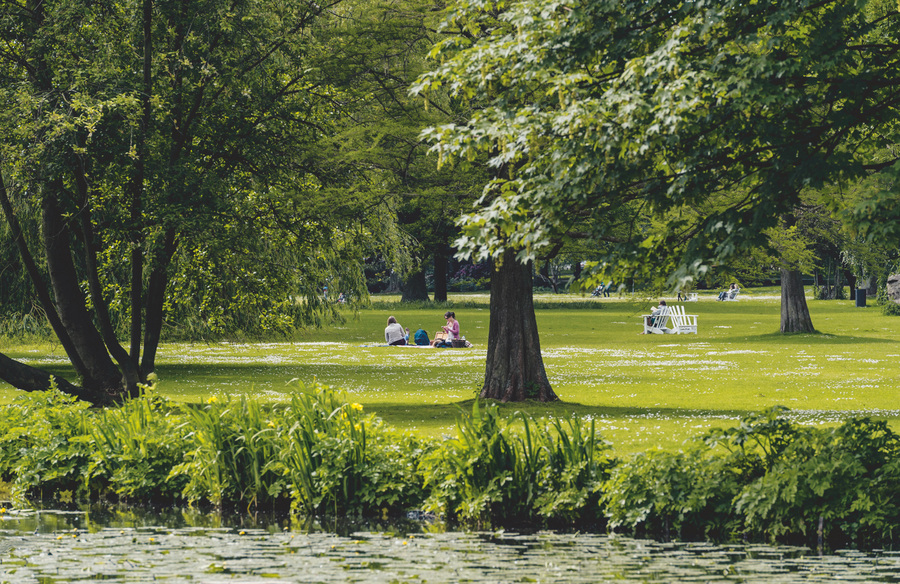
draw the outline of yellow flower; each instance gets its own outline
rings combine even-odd
[[[276,426],[275,422],[269,421],[267,425],[270,428],[275,428]]]
[[[350,405],[351,409],[358,411],[362,411],[363,410],[363,406],[361,404],[357,403],[353,403]]]
[[[0,509],[0,514],[6,514],[7,512],[7,508],[3,507],[1,508]]]
[[[214,395],[207,399],[207,403],[210,404],[216,403],[218,401],[218,397]]]

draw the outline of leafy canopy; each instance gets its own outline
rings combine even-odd
[[[433,126],[424,133],[443,160],[489,153],[491,166],[508,171],[485,190],[478,209],[464,217],[464,235],[458,245],[477,258],[500,257],[506,247],[517,250],[520,261],[533,258],[571,234],[575,225],[588,225],[590,239],[614,243],[606,247],[605,264],[636,270],[675,256],[672,280],[679,283],[706,272],[708,266],[762,242],[764,229],[776,226],[778,217],[798,205],[801,190],[834,181],[853,180],[896,163],[897,154],[876,161],[872,153],[896,142],[900,87],[893,81],[900,62],[900,15],[894,2],[839,1],[716,2],[577,0],[501,2],[462,0],[447,22],[470,30],[469,38],[449,38],[435,47],[432,55],[441,62],[413,88],[424,97],[442,87],[464,100],[489,95],[494,99],[466,123]],[[741,193],[724,206],[704,207],[718,193]]]

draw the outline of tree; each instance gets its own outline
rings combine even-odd
[[[495,98],[465,124],[433,127],[426,133],[443,159],[468,157],[477,152],[490,152],[490,166],[511,171],[493,182],[481,200],[481,207],[464,218],[463,253],[479,259],[505,257],[509,249],[526,263],[559,243],[577,222],[608,225],[607,219],[632,205],[660,221],[653,231],[638,223],[629,236],[608,247],[600,266],[616,266],[619,274],[659,269],[670,257],[669,284],[678,287],[706,274],[712,266],[760,244],[779,216],[796,208],[803,189],[883,171],[898,161],[897,154],[873,164],[868,153],[895,134],[900,88],[893,80],[900,61],[900,14],[893,2],[747,2],[685,3],[673,1],[607,2],[523,0],[498,13],[496,3],[486,0],[463,0],[448,21],[472,32],[471,39],[447,39],[435,51],[443,61],[414,87],[422,95],[446,86],[461,100],[489,94]],[[735,190],[747,193],[733,203],[692,223],[689,211],[720,192]],[[600,227],[590,235],[600,242],[605,234]]]
[[[78,385],[58,379],[59,388],[95,403],[107,403],[138,391],[154,368],[165,315],[194,311],[211,328],[259,326],[277,329],[316,320],[331,309],[320,292],[323,283],[364,294],[363,275],[355,262],[388,226],[378,212],[378,200],[340,188],[354,177],[355,167],[336,165],[322,139],[340,116],[335,93],[308,65],[308,56],[324,49],[318,37],[326,14],[340,3],[298,0],[269,4],[248,1],[102,2],[30,1],[5,3],[0,14],[0,100],[9,105],[0,112],[0,203],[43,310],[82,382]],[[49,374],[0,355],[0,378],[24,390],[46,389],[51,383]],[[24,221],[40,223],[40,240],[21,228]]]
[[[424,127],[466,119],[468,107],[460,102],[436,93],[429,105],[409,95],[409,87],[427,67],[427,55],[436,40],[435,23],[441,13],[432,0],[345,0],[335,15],[338,24],[330,28],[326,41],[328,50],[320,53],[316,66],[330,83],[341,90],[341,109],[345,114],[338,124],[332,138],[337,154],[336,164],[351,164],[365,172],[365,179],[354,183],[353,189],[378,194],[388,202],[402,232],[392,268],[401,275],[403,300],[428,300],[425,273],[430,262],[435,264],[435,300],[446,300],[446,281],[447,261],[453,254],[450,244],[460,231],[454,222],[464,207],[469,205],[486,180],[483,172],[460,173],[451,168],[436,169],[436,155],[428,152],[429,144],[418,135]]]

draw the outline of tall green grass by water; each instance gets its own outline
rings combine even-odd
[[[699,302],[685,304],[688,312],[699,314],[699,335],[639,335],[641,318],[658,298],[589,298],[573,295],[538,295],[536,299],[543,356],[549,379],[562,401],[554,404],[509,404],[501,407],[501,415],[509,417],[519,410],[538,416],[589,417],[618,454],[655,448],[680,449],[685,440],[709,428],[733,424],[743,416],[778,404],[788,407],[790,418],[804,424],[831,425],[854,415],[869,415],[888,420],[894,428],[900,419],[894,390],[900,346],[896,329],[900,320],[884,316],[878,307],[857,308],[852,301],[808,301],[818,335],[783,335],[779,333],[780,303],[777,289],[743,290],[737,302],[715,302],[713,293],[702,295]],[[158,368],[160,394],[180,402],[200,403],[212,397],[249,395],[271,403],[287,402],[290,379],[319,382],[346,390],[351,399],[390,423],[428,437],[454,433],[458,406],[468,409],[483,379],[488,325],[488,295],[452,295],[450,305],[406,307],[392,297],[376,297],[373,308],[347,315],[346,323],[308,331],[292,342],[169,343],[162,346]],[[441,324],[445,306],[452,306],[473,349],[426,349],[383,347],[383,329],[390,314],[412,331],[423,327],[431,337]],[[67,376],[72,373],[59,346],[49,344],[11,345],[6,341],[3,352]],[[18,393],[7,386],[0,391],[0,400],[8,402]]]
[[[86,503],[98,501],[154,502],[162,506],[191,504],[259,511],[290,509],[296,516],[327,518],[428,516],[449,526],[463,525],[477,528],[540,527],[615,531],[666,539],[763,540],[805,543],[823,548],[850,545],[869,547],[891,544],[900,516],[900,437],[882,421],[854,418],[833,429],[801,426],[786,418],[782,407],[745,417],[730,428],[702,433],[682,451],[655,450],[615,457],[590,418],[536,418],[520,413],[503,420],[496,405],[473,402],[471,412],[461,412],[452,437],[423,439],[385,424],[346,397],[320,385],[292,389],[289,405],[270,406],[251,399],[209,399],[205,405],[173,403],[149,392],[113,410],[94,410],[54,390],[21,396],[0,415],[0,487],[8,488],[17,511],[37,500],[51,504]]]

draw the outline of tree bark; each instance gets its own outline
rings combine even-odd
[[[113,397],[108,393],[92,391],[84,388],[76,386],[61,378],[53,376],[47,372],[16,361],[1,353],[0,354],[0,378],[17,388],[26,391],[44,391],[50,388],[54,380],[58,389],[64,393],[75,396],[96,405],[109,405],[113,403]]]
[[[139,371],[140,346],[143,321],[142,311],[144,238],[142,232],[142,205],[145,171],[145,161],[147,157],[146,139],[151,119],[151,99],[153,87],[152,78],[152,0],[143,0],[142,7],[143,35],[143,90],[141,94],[142,110],[140,127],[136,137],[136,145],[137,156],[135,161],[134,174],[131,184],[130,218],[132,225],[133,242],[131,256],[131,292],[130,296],[131,312],[129,354],[131,367],[135,372]],[[129,383],[129,391],[133,391]]]
[[[80,357],[73,342],[69,336],[59,317],[57,310],[51,299],[47,286],[27,245],[19,222],[14,211],[2,177],[2,172],[0,172],[0,202],[18,248],[20,256],[47,318],[77,373],[82,376],[87,375],[87,369]]]
[[[505,402],[533,399],[543,402],[555,401],[559,399],[552,390],[543,365],[538,332],[533,304],[532,271],[531,263],[523,264],[516,261],[514,251],[507,251],[503,257],[503,261],[492,271],[489,331],[485,380],[479,397],[499,400]]]
[[[805,333],[815,332],[805,298],[801,271],[781,269],[781,333],[794,333],[798,332]]]
[[[447,256],[442,253],[436,253],[434,257],[434,295],[433,297],[435,302],[447,302],[447,280],[448,260]]]
[[[425,274],[423,270],[419,270],[408,275],[401,285],[401,302],[420,301],[428,301],[429,299],[427,291],[427,287],[425,278]]]
[[[49,193],[44,197],[42,211],[44,246],[47,256],[47,266],[60,319],[86,369],[83,384],[86,389],[104,391],[116,394],[123,392],[122,375],[110,357],[101,336],[94,325],[92,317],[87,309],[71,253],[71,232],[62,217],[54,194]]]
[[[155,360],[160,340],[164,314],[165,293],[168,282],[168,267],[177,247],[175,231],[171,229],[166,233],[161,256],[154,266],[150,275],[147,294],[147,303],[144,334],[144,348],[141,363],[141,375],[145,380],[147,375],[155,370]]]
[[[137,368],[132,366],[129,356],[116,337],[115,331],[110,318],[108,303],[103,294],[103,287],[100,277],[97,258],[101,250],[95,237],[86,176],[77,168],[73,170],[80,199],[80,208],[78,218],[84,250],[85,273],[100,334],[112,358],[118,363],[129,392],[135,392],[140,381]]]

